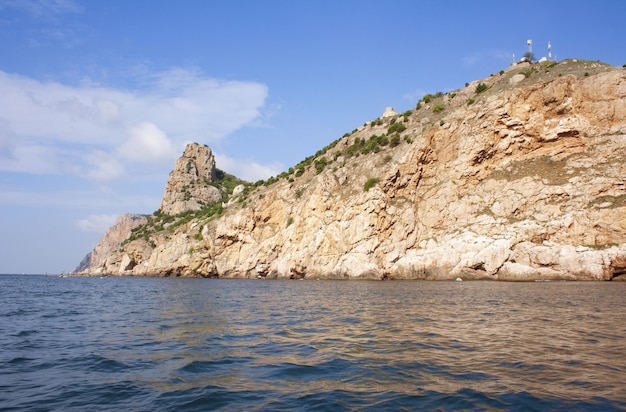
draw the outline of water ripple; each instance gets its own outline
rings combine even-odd
[[[101,279],[0,276],[0,347],[0,410],[121,410],[304,410],[337,411],[360,410],[626,410],[626,397],[622,383],[626,377],[626,326],[618,314],[626,310],[626,284],[596,283],[553,283],[531,284],[474,282],[275,282],[224,280],[113,278]]]

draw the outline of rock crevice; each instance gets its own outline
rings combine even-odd
[[[356,129],[316,155],[312,162],[268,183],[237,192],[241,201],[228,201],[221,217],[191,219],[171,230],[155,231],[82,266],[86,273],[149,276],[186,276],[263,278],[414,279],[567,280],[617,280],[626,277],[626,70],[593,62],[567,61],[556,64],[537,65],[533,75],[520,77],[524,68],[514,68],[480,81],[489,87],[479,95],[475,81],[458,91],[441,96],[431,96],[432,101],[402,115],[387,109],[383,116]],[[217,170],[209,147],[191,144],[176,163],[166,188],[160,212],[171,216],[221,199],[221,192],[211,185]]]

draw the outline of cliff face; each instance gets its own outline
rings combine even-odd
[[[176,162],[173,170],[170,174],[166,186],[160,210],[165,214],[175,215],[188,210],[200,210],[203,204],[221,200],[221,192],[209,184],[215,180],[216,169],[214,157],[210,148],[206,145],[188,144],[182,156]]]
[[[537,279],[608,280],[626,273],[626,70],[595,62],[569,62],[520,65],[445,95],[428,96],[410,113],[381,117],[353,131],[301,164],[283,178],[238,195],[221,214],[198,214],[192,220],[176,220],[169,229],[158,226],[164,217],[153,217],[147,235],[127,243],[122,250],[113,250],[104,263],[92,264],[86,273],[101,271],[116,275],[296,278],[455,279],[533,280]]]
[[[94,248],[92,252],[88,253],[77,267],[74,272],[92,271],[95,274],[101,274],[103,271],[103,266],[109,256],[115,252],[130,235],[132,230],[146,223],[147,218],[143,215],[133,214],[125,214],[119,216],[113,226],[109,228],[103,237]]]

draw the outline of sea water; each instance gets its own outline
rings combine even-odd
[[[0,410],[124,410],[135,411],[184,410],[331,410],[626,410],[626,283],[564,282],[510,283],[487,282],[357,281],[280,281],[156,278],[70,278],[0,275]]]

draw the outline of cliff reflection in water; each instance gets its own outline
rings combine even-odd
[[[537,283],[533,284],[459,283],[291,282],[235,281],[211,281],[211,293],[204,289],[169,290],[160,303],[159,338],[181,348],[176,357],[168,360],[168,373],[176,377],[174,387],[185,381],[184,387],[210,381],[227,383],[241,390],[280,390],[300,391],[305,383],[308,391],[325,390],[330,387],[351,392],[390,391],[417,395],[425,391],[452,393],[468,389],[482,393],[514,393],[520,391],[557,398],[578,399],[583,395],[613,398],[621,396],[617,382],[624,367],[626,351],[619,343],[626,334],[624,325],[606,309],[624,306],[619,291],[604,284]]]
[[[626,311],[625,283],[376,282],[231,280],[152,278],[44,278],[11,280],[0,291],[3,300],[0,375],[12,377],[3,388],[2,404],[8,408],[69,410],[85,406],[140,410],[220,409],[241,410],[330,409],[334,410],[427,409],[516,409],[546,410],[565,409],[626,409],[626,397],[622,387],[626,372],[626,326],[619,316]]]

